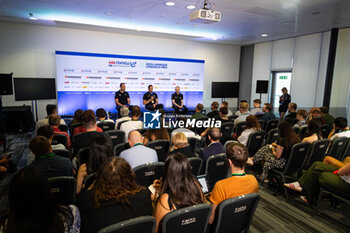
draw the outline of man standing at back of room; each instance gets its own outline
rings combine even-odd
[[[172,105],[175,112],[175,114],[186,114],[188,111],[187,107],[183,104],[183,94],[180,93],[180,88],[181,87],[177,86],[175,88],[175,93],[173,93],[171,99],[172,97]]]
[[[50,116],[53,115],[57,115],[57,105],[52,104],[48,104],[46,107],[47,117],[43,118],[45,119],[40,120],[36,123],[35,130],[35,134],[36,134],[38,129],[42,126],[47,125],[49,125],[49,123],[48,121]],[[62,118],[60,121],[60,125],[66,125],[65,121]]]
[[[120,86],[120,90],[115,93],[115,98],[116,108],[118,112],[118,117],[122,117],[120,115],[120,108],[125,107],[127,107],[127,109],[130,105],[130,97],[128,93],[128,92],[124,91],[126,90],[126,86],[125,83],[121,83]]]
[[[158,97],[156,93],[154,92],[153,91],[153,85],[149,85],[148,88],[148,92],[146,92],[143,96],[143,104],[144,104],[146,109],[150,111],[154,111],[158,109],[163,109],[163,104],[158,104]]]

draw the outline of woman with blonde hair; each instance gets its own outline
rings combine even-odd
[[[194,154],[190,146],[189,145],[187,137],[183,133],[179,132],[174,135],[171,140],[171,146],[169,155],[176,153],[180,153],[186,156],[187,158],[194,157]]]

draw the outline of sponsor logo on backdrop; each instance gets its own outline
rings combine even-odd
[[[132,68],[136,67],[137,62],[121,61],[109,61],[108,64],[109,67],[132,67]]]
[[[168,64],[158,63],[146,63],[146,68],[155,69],[166,69],[168,68]]]

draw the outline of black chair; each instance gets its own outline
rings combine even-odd
[[[88,162],[89,158],[89,149],[91,148],[87,147],[85,148],[83,148],[78,151],[77,156],[77,165],[79,166],[83,164]]]
[[[323,138],[328,138],[328,136],[331,130],[330,126],[327,124],[325,124],[321,126],[321,133]]]
[[[293,127],[293,123],[292,125],[293,122],[293,119],[291,118],[285,118],[282,120],[284,120],[288,121]]]
[[[268,132],[272,129],[274,129],[278,127],[279,120],[277,119],[273,119],[268,121],[265,123],[265,131]]]
[[[200,148],[201,140],[193,137],[189,137],[187,138],[188,140],[189,146],[190,146],[193,153],[194,154],[199,154]]]
[[[236,115],[232,115],[228,117],[229,119],[234,121],[237,117],[238,119],[238,116]]]
[[[270,144],[277,141],[279,138],[279,129],[277,128],[273,129],[271,129],[268,133],[267,135],[266,144]]]
[[[270,172],[273,176],[277,177],[279,185],[283,187],[284,193],[286,200],[288,196],[287,188],[282,185],[286,182],[286,178],[290,178],[294,181],[297,177],[293,174],[295,171],[302,170],[302,166],[304,161],[306,158],[308,150],[311,144],[306,142],[303,143],[298,143],[294,145],[291,149],[291,151],[285,166],[283,169],[271,169]],[[287,175],[288,173],[293,175],[289,176]]]
[[[124,143],[122,143],[115,146],[114,149],[114,154],[115,156],[119,156],[121,152],[125,150],[130,148],[130,146],[128,142]]]
[[[222,134],[222,136],[220,140],[223,145],[227,140],[232,140],[233,133],[234,129],[234,123],[232,122],[227,122],[222,124],[220,130]]]
[[[59,134],[55,134],[54,133],[52,143],[51,143],[52,145],[63,144],[67,149],[67,137],[65,135]]]
[[[164,169],[164,163],[162,162],[156,162],[152,163],[149,163],[138,166],[133,169],[133,170],[135,174],[135,180],[137,184],[148,187],[148,186],[152,184],[155,179],[161,179],[159,178],[163,175]]]
[[[114,148],[118,144],[126,142],[125,141],[125,133],[124,131],[116,130],[110,130],[105,132],[110,138],[113,145]]]
[[[109,131],[110,130],[114,130],[115,128],[115,123],[113,122],[100,122],[96,125],[103,130],[103,132]]]
[[[93,174],[90,174],[84,178],[83,183],[86,191],[93,183],[94,183],[96,175],[96,173],[91,173]]]
[[[300,126],[299,133],[299,137],[302,141],[306,136],[307,134],[307,130],[308,126],[306,125],[301,127]]]
[[[78,123],[74,124],[71,124],[69,128],[70,134],[71,135],[73,135],[73,133],[75,129],[75,128],[79,127],[83,125],[82,123]]]
[[[207,177],[208,183],[209,188],[208,186],[209,191],[211,191],[217,181],[227,178],[228,164],[228,162],[225,154],[223,152],[222,154],[214,155],[209,157],[206,162],[206,171],[205,173]]]
[[[126,120],[118,122],[118,123],[116,127],[117,131],[118,129],[119,131],[122,124],[123,123],[128,121],[130,120]]]
[[[250,225],[252,220],[260,198],[259,194],[253,193],[248,194],[229,199],[226,200],[219,204],[216,210],[214,223],[211,228],[211,233],[237,233],[244,232],[248,233]]]
[[[169,153],[170,142],[169,141],[164,139],[165,140],[159,140],[151,141],[146,144],[146,148],[147,147],[154,149],[157,153],[159,163],[160,162],[164,162],[166,158],[168,153]]]
[[[261,119],[259,121],[258,119],[259,122],[259,126],[260,124],[261,129],[264,129],[264,125],[265,121]]]
[[[347,137],[340,137],[331,141],[331,145],[327,153],[328,156],[331,156],[339,160],[341,159],[344,151],[347,145],[348,139]]]
[[[76,134],[78,135],[73,136],[73,154],[75,154],[82,148],[89,147],[92,138],[93,138],[100,135],[103,135],[103,133],[95,131],[90,131],[92,132],[87,132]]]
[[[138,132],[142,135],[148,130],[146,129],[137,129]]]
[[[293,127],[294,132],[298,135],[300,130],[300,127],[294,126]]]
[[[256,152],[260,149],[263,143],[265,135],[265,131],[263,130],[255,132],[254,132],[249,135],[248,139],[247,146],[249,153],[250,156],[254,156]]]
[[[330,140],[326,139],[321,139],[323,140],[319,140],[312,143],[307,154],[307,158],[303,166],[305,168],[303,169],[308,169],[314,162],[319,161],[323,161],[324,158],[326,154]]]
[[[244,121],[245,122],[240,122],[236,124],[234,128],[234,132],[236,135],[236,137],[239,137],[244,130],[244,129],[246,126],[246,122]]]
[[[68,128],[67,125],[60,124],[58,128],[59,128],[60,131],[68,132]]]
[[[74,204],[76,200],[76,179],[73,177],[63,176],[61,177],[56,177],[50,178],[48,179],[51,192],[52,193],[57,204],[63,205],[67,205]]]
[[[345,157],[350,156],[350,138],[348,138],[347,144],[340,159],[342,161],[343,161]]]
[[[53,151],[56,155],[70,159],[71,159],[71,153],[67,150],[53,150]]]
[[[341,200],[340,201],[345,203],[348,205],[350,205],[350,194],[348,194],[337,192],[337,190],[331,190],[328,188],[322,185],[320,187],[320,191],[318,196],[317,201],[315,206],[313,206],[314,209],[319,210],[321,200],[323,195],[326,194],[332,197],[331,199],[332,201],[333,207],[336,207],[337,205],[337,200]]]
[[[188,161],[190,163],[192,170],[193,175],[197,176],[199,175],[203,165],[203,161],[202,158],[198,157],[191,157],[193,158],[189,158]]]
[[[117,223],[104,228],[98,231],[98,233],[136,233],[140,232],[145,233],[153,233],[155,232],[156,224],[157,223],[155,218],[151,216],[142,216]]]
[[[293,126],[299,122],[299,120],[295,118],[292,123],[292,127]]]
[[[207,129],[204,127],[196,127],[195,126],[194,131],[196,134],[200,135]],[[200,121],[203,122],[209,119],[207,118],[199,118],[201,119],[197,119],[196,121]],[[203,125],[203,123],[197,123],[196,126],[199,125]]]
[[[210,205],[206,204],[200,204],[180,209],[173,211],[165,215],[161,221],[158,228],[160,233],[206,233],[207,228],[210,215],[212,210]]]

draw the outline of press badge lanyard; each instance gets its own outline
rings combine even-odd
[[[246,175],[245,171],[244,173],[233,173],[232,176],[242,176]]]
[[[49,157],[55,155],[54,153],[48,153],[50,154],[46,154],[39,157],[39,159],[43,159],[47,157]]]

